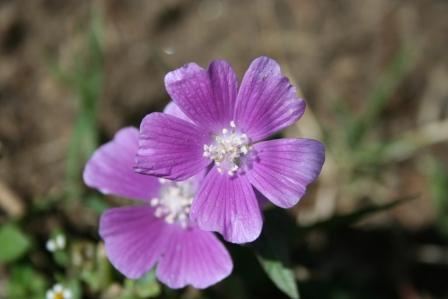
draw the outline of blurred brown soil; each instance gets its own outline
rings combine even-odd
[[[55,0],[15,1],[0,1],[0,182],[9,188],[19,200],[26,202],[36,198],[61,194],[68,146],[77,107],[75,95],[54,78],[49,69],[49,58],[54,59],[66,69],[72,67],[74,54],[84,46],[84,33],[93,8],[102,12],[105,50],[105,87],[100,103],[100,132],[104,143],[119,127],[137,124],[146,113],[162,109],[168,100],[163,84],[163,76],[168,71],[192,60],[204,66],[216,58],[224,58],[232,63],[240,77],[251,60],[261,54],[276,58],[300,88],[317,120],[329,127],[339,128],[331,108],[337,101],[345,103],[355,114],[359,112],[378,78],[398,50],[404,46],[415,49],[419,53],[416,63],[380,117],[379,134],[384,137],[393,137],[427,123],[439,121],[447,116],[448,38],[448,2],[441,0],[425,1],[355,0],[207,1],[118,1]],[[426,182],[416,162],[417,154],[399,163],[389,165],[385,171],[394,178],[386,184],[385,197],[419,193],[420,198],[406,207],[395,211],[393,215],[402,222],[417,227],[432,221],[434,211],[429,199]],[[446,149],[439,146],[427,149],[431,155],[437,155],[447,163]],[[305,213],[314,206],[313,192],[298,206]],[[354,204],[344,204],[343,200],[335,206],[342,210],[352,208]],[[298,133],[293,129],[286,134],[293,135]]]

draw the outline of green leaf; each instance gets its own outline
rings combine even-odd
[[[72,294],[72,295],[71,299],[81,299],[82,297],[82,288],[81,283],[80,281],[76,279],[72,279],[72,280],[66,282],[65,285],[71,290]]]
[[[294,276],[294,272],[288,267],[284,265],[281,261],[274,259],[267,259],[261,256],[262,255],[257,255],[257,257],[264,270],[277,287],[290,297],[295,299],[299,299],[299,295]]]
[[[26,253],[30,246],[30,242],[27,237],[19,228],[12,224],[6,224],[0,228],[0,261],[5,263],[12,262],[18,259]]]
[[[67,252],[65,251],[57,250],[57,251],[53,253],[54,260],[55,260],[57,264],[64,267],[65,266],[67,266],[70,260],[70,258]]]
[[[99,291],[105,289],[109,286],[112,281],[112,267],[106,256],[102,253],[99,253],[103,250],[96,247],[96,254],[92,260],[94,263],[89,266],[85,265],[82,265],[81,280],[88,284],[90,289],[95,291]],[[90,246],[92,244],[87,244]]]
[[[147,298],[153,298],[159,296],[161,292],[161,288],[159,283],[157,282],[155,274],[155,270],[154,269],[141,278],[137,280],[126,279],[124,283],[124,291],[120,299],[126,299]]]
[[[160,294],[161,290],[160,285],[156,280],[155,271],[153,270],[148,273],[148,274],[136,281],[134,288],[136,295],[140,298],[151,298],[156,297]]]
[[[290,264],[290,257],[289,248],[291,248],[291,230],[295,228],[295,224],[286,213],[280,212],[278,209],[266,211],[266,218],[262,234],[254,244],[257,258],[265,272],[274,284],[282,291],[291,298],[296,299],[300,298],[293,270]]]
[[[32,299],[43,298],[47,287],[47,283],[42,275],[34,270],[32,267],[23,265],[15,265],[12,269],[8,280],[6,284],[6,288],[7,298],[14,299],[18,299],[27,298]]]

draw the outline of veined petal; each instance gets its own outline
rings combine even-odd
[[[180,109],[173,101],[172,101],[168,103],[164,109],[164,113],[171,115],[183,120],[193,123]]]
[[[196,288],[205,288],[218,282],[225,278],[231,273],[233,266],[232,261],[226,249],[213,233],[200,230],[196,228],[190,228],[186,230],[178,228],[172,234],[163,257],[161,258],[157,267],[157,278],[171,288],[181,288],[187,285],[191,285]]]
[[[244,243],[253,241],[259,236],[262,226],[262,217],[260,207],[252,187],[245,176],[230,176],[226,174],[220,174],[214,166],[207,175],[202,184],[192,205],[191,214],[192,221],[195,221],[200,228],[209,231],[216,231],[222,234],[227,241],[234,243]]]
[[[173,100],[186,115],[197,124],[214,132],[219,131],[223,128],[227,127],[233,116],[238,84],[236,76],[231,66],[226,62],[222,60],[217,60],[212,62],[207,71],[194,63],[187,64],[182,67],[167,74],[165,78],[165,83],[166,89]]]
[[[146,200],[150,199],[158,194],[160,185],[157,178],[142,175],[135,173],[133,169],[135,156],[138,149],[138,130],[132,127],[128,127],[117,132],[113,140],[97,149],[85,166],[83,177],[85,184],[100,191],[105,194],[112,194],[128,198]]]
[[[249,136],[254,141],[259,141],[296,122],[303,114],[306,106],[304,101],[297,97],[296,89],[292,86],[287,78],[282,75],[279,65],[273,60],[267,57],[259,57],[252,62],[244,76],[238,93],[235,111],[235,121],[238,128]]]
[[[251,184],[260,192],[276,205],[285,208],[289,208],[296,204],[305,193],[307,185],[314,181],[319,175],[325,159],[325,150],[323,144],[318,141],[309,139],[280,139],[262,142],[254,145],[252,150],[255,157],[250,160],[247,176]]]
[[[136,159],[135,170],[140,173],[158,176],[173,180],[184,180],[196,174],[206,167],[211,161],[203,157],[203,145],[208,144],[210,137],[193,124],[170,115],[163,113],[152,113],[145,117],[141,124],[139,139],[139,148]]]
[[[116,268],[128,278],[135,279],[142,276],[152,268],[166,247],[166,233],[168,226],[164,221],[159,219],[154,216],[154,210],[148,206],[135,206],[133,207],[114,208],[108,210],[101,216],[100,223],[100,234],[105,243],[106,252],[109,259],[114,266]]]

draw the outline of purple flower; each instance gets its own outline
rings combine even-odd
[[[279,66],[275,61],[266,57],[261,57],[254,60],[245,74],[240,87],[232,67],[226,61],[213,61],[207,71],[193,62],[167,74],[165,80],[166,89],[177,107],[170,105],[175,116],[164,113],[153,113],[145,117],[140,127],[139,148],[136,160],[136,171],[175,180],[184,180],[200,172],[205,168],[209,170],[192,204],[191,216],[201,229],[220,232],[229,242],[240,243],[253,241],[259,236],[262,226],[262,216],[259,202],[266,198],[279,207],[288,208],[296,204],[306,191],[306,187],[318,177],[324,161],[324,147],[319,141],[308,139],[292,139],[262,140],[292,124],[304,114],[305,102],[297,97],[296,90],[282,74]]]
[[[112,194],[141,201],[144,204],[133,206],[108,209],[100,218],[100,234],[105,243],[107,255],[113,265],[128,278],[135,279],[142,276],[158,262],[156,274],[159,280],[172,288],[179,288],[189,285],[199,288],[204,288],[216,283],[229,275],[233,267],[231,259],[226,249],[213,233],[200,230],[190,221],[188,216],[191,203],[197,188],[198,180],[204,177],[200,174],[182,182],[175,182],[135,173],[133,169],[134,160],[138,145],[138,130],[134,128],[124,128],[115,135],[114,140],[104,145],[97,150],[87,164],[84,171],[84,181],[88,186],[96,188],[105,194]]]

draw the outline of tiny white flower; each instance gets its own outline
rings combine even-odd
[[[46,299],[71,299],[72,297],[72,293],[70,289],[66,288],[60,284],[55,284],[52,289],[48,290],[46,293]]]
[[[50,239],[48,240],[46,244],[46,249],[51,252],[54,252],[58,250],[62,250],[65,248],[66,244],[66,239],[64,235],[62,234],[60,234],[55,237],[56,238]]]
[[[46,299],[54,299],[55,295],[56,294],[52,291],[54,290],[48,290],[46,293]]]
[[[66,240],[64,235],[61,234],[59,235],[55,238],[56,245],[57,244],[59,249],[63,249],[65,248]]]
[[[64,287],[60,284],[57,284],[53,286],[54,293],[55,292],[62,292],[63,288]]]
[[[46,245],[46,249],[51,252],[57,251],[56,250],[56,242],[55,244],[54,240],[51,239],[47,241]]]

